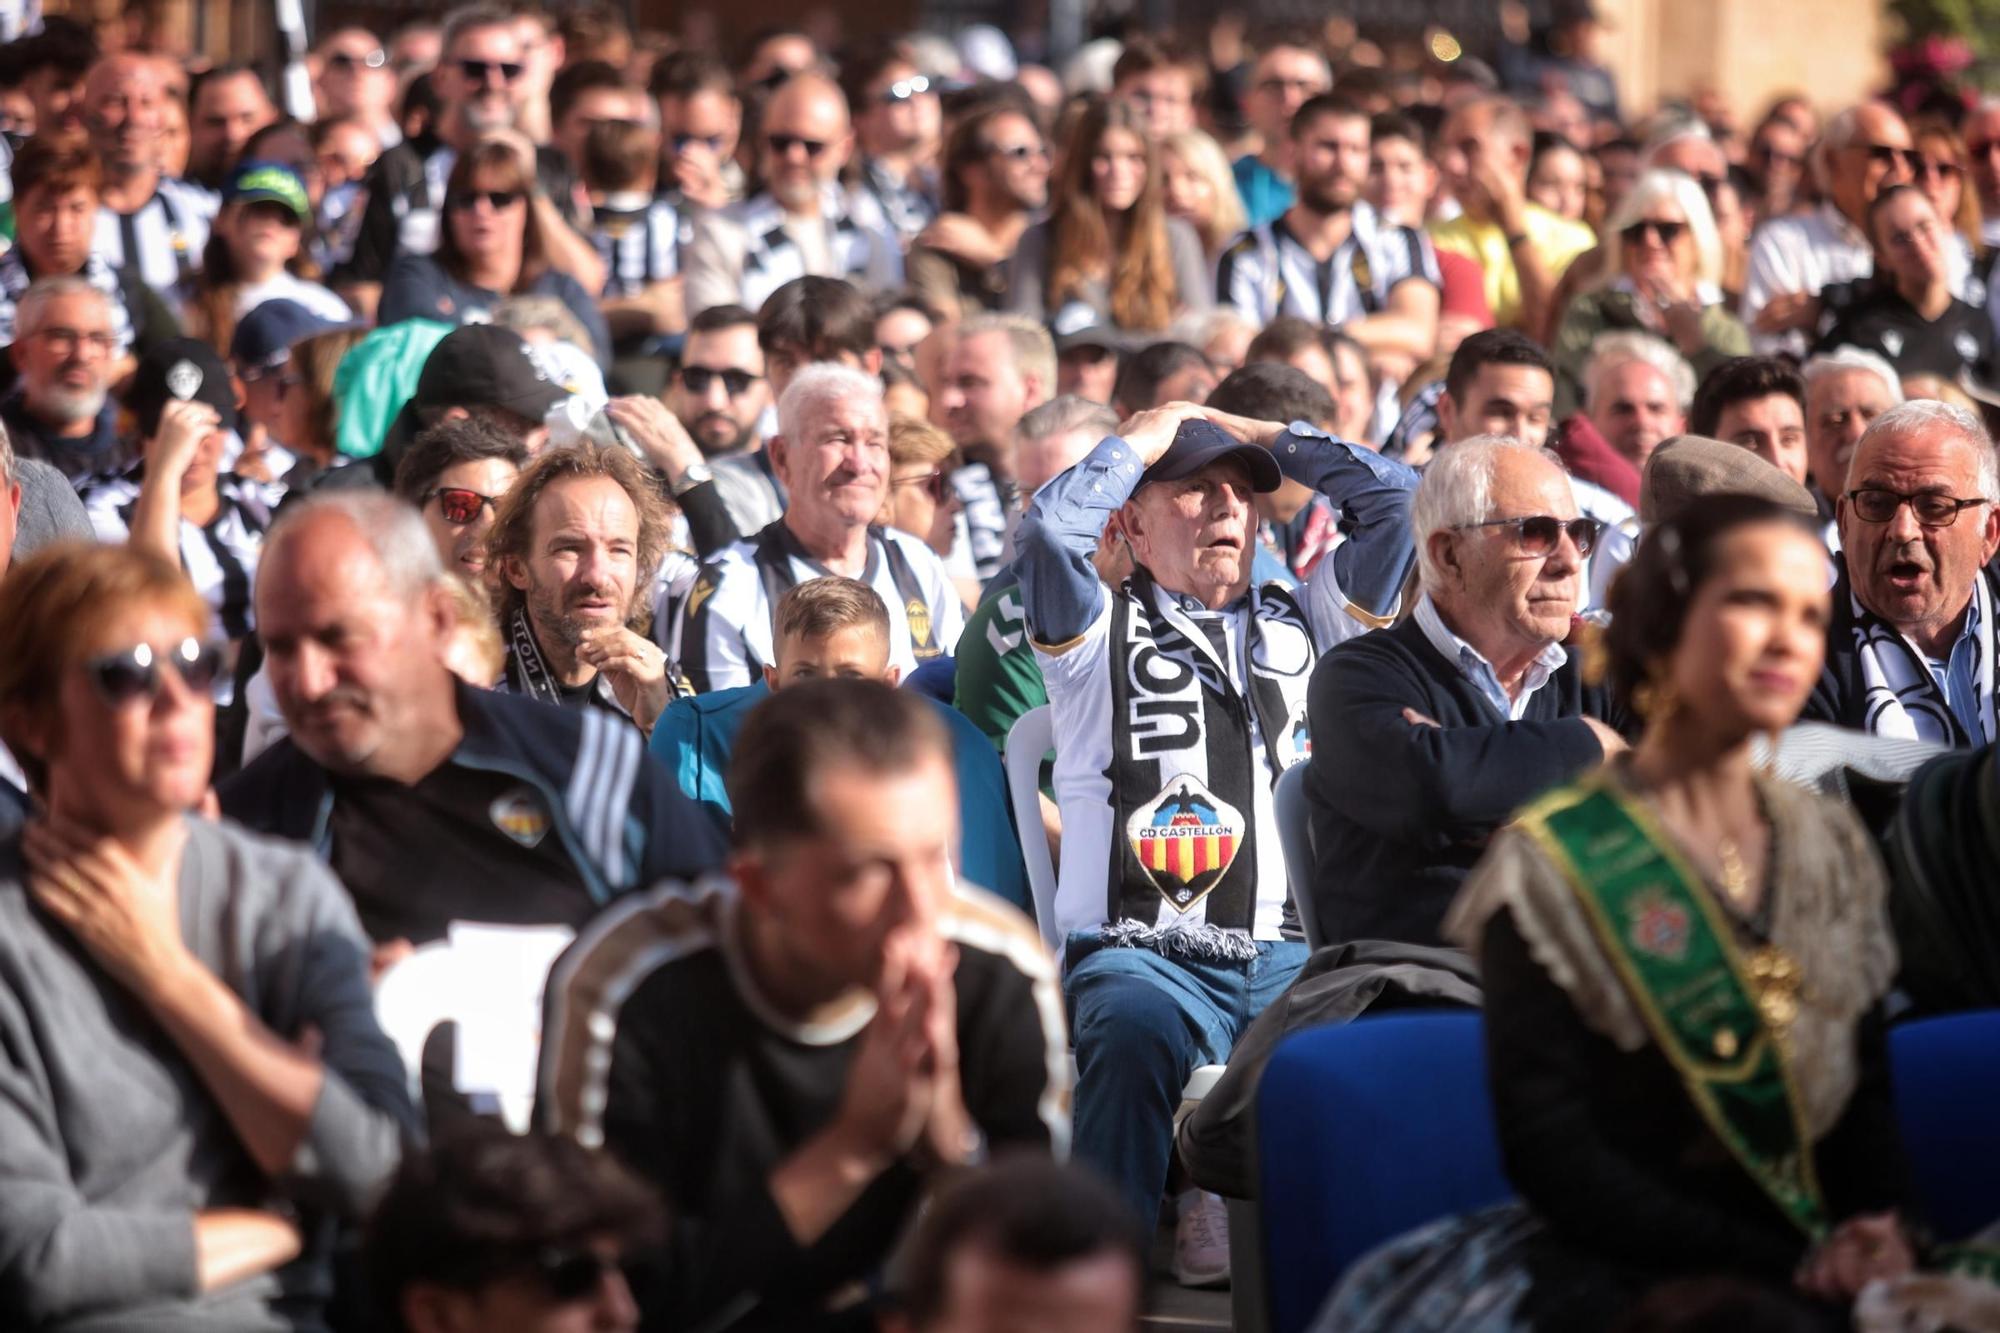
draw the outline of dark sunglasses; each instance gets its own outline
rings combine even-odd
[[[773,153],[781,157],[788,156],[794,147],[801,147],[809,159],[819,157],[830,145],[825,141],[815,140],[788,134],[771,134],[766,136],[766,142]]]
[[[332,53],[327,58],[327,63],[333,67],[347,69],[362,67],[374,69],[384,67],[387,62],[386,53],[378,49],[359,55],[343,52]]]
[[[1925,158],[1919,160],[1914,170],[1916,179],[1928,179],[1949,180],[1959,178],[1963,169],[1956,163],[1939,159]]]
[[[989,155],[1020,162],[1042,158],[1047,155],[1047,149],[1042,143],[1033,144],[989,145],[986,150]]]
[[[1793,166],[1802,166],[1805,161],[1804,155],[1781,151],[1768,145],[1757,145],[1752,150],[1752,157],[1769,165],[1782,164]]]
[[[1904,504],[1908,504],[1918,523],[1925,528],[1938,529],[1953,526],[1963,510],[1988,503],[1984,498],[1962,499],[1938,492],[1901,493],[1881,488],[1863,488],[1848,491],[1846,497],[1860,519],[1873,524],[1889,523]]]
[[[1686,230],[1686,222],[1643,219],[1634,222],[1622,229],[1619,235],[1628,244],[1636,244],[1649,232],[1661,245],[1672,246]]]
[[[908,79],[895,82],[878,94],[878,103],[889,104],[903,102],[928,93],[931,89],[931,83],[927,77],[919,75]]]
[[[720,379],[727,394],[732,398],[742,396],[752,385],[764,377],[745,370],[733,368],[713,368],[689,365],[681,367],[679,373],[684,386],[691,394],[705,395],[716,380]]]
[[[1496,519],[1478,523],[1459,525],[1459,530],[1504,527],[1513,529],[1516,544],[1523,554],[1532,557],[1545,557],[1555,552],[1563,535],[1567,534],[1581,556],[1588,556],[1595,546],[1601,527],[1597,520],[1585,517],[1565,521],[1552,516],[1542,515],[1527,517]]]
[[[463,59],[457,62],[465,77],[476,83],[484,83],[492,72],[498,72],[504,82],[511,84],[520,78],[524,67],[518,63]]]
[[[463,525],[476,521],[487,506],[497,508],[498,497],[488,496],[468,488],[440,487],[432,490],[423,497],[426,504],[434,497],[438,501],[441,514],[449,523]]]
[[[949,476],[941,471],[894,480],[892,486],[920,486],[934,503],[943,504],[952,493]]]
[[[609,1274],[624,1272],[621,1261],[587,1249],[545,1249],[535,1257],[535,1274],[550,1297],[559,1304],[573,1303],[591,1296]]]
[[[447,201],[447,208],[460,211],[469,211],[481,200],[486,201],[495,212],[504,211],[520,201],[523,196],[520,190],[495,190],[491,191],[470,191],[450,197]]]
[[[168,666],[191,692],[206,695],[213,687],[222,672],[223,654],[221,647],[190,636],[171,649],[157,649],[145,643],[86,662],[84,669],[101,698],[111,707],[120,707],[142,698],[156,700],[163,689],[162,666]]]
[[[1913,175],[1917,169],[1919,157],[1915,150],[1880,144],[1854,145],[1865,153],[1871,162],[1893,167],[1899,164]]]

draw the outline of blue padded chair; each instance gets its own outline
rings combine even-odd
[[[1305,1328],[1349,1265],[1374,1246],[1425,1223],[1506,1200],[1513,1194],[1502,1170],[1486,1082],[1481,1016],[1474,1012],[1392,1015],[1303,1031],[1283,1039],[1272,1055],[1258,1087],[1259,1193],[1271,1333],[1294,1333]]]
[[[1921,1020],[1891,1028],[1889,1038],[1893,1091],[1898,1120],[1919,1206],[1941,1240],[1962,1240],[2000,1217],[2000,1010],[1985,1010]]]

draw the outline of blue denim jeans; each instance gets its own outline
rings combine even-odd
[[[1172,1150],[1172,1126],[1184,1085],[1195,1067],[1225,1062],[1234,1044],[1264,1007],[1290,986],[1311,952],[1304,943],[1260,940],[1252,962],[1215,962],[1163,956],[1144,948],[1104,947],[1094,936],[1078,935],[1069,940],[1064,988],[1078,1070],[1073,1109],[1073,1153],[1112,1182],[1149,1228],[1156,1215]]]

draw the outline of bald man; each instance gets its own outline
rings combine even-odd
[[[124,53],[100,59],[86,75],[82,104],[85,129],[103,168],[103,181],[92,249],[113,271],[135,265],[146,287],[166,293],[199,266],[217,204],[217,197],[196,186],[163,175],[158,164],[168,90],[162,61],[150,55]]]
[[[1886,104],[1870,102],[1845,110],[1831,119],[1810,163],[1821,189],[1822,201],[1812,212],[1771,219],[1760,227],[1752,241],[1741,313],[1758,354],[1801,353],[1820,316],[1820,293],[1826,286],[1867,277],[1874,268],[1873,249],[1866,233],[1867,210],[1878,193],[1889,185],[1912,182],[1915,163],[1912,138],[1902,117]]]
[[[791,77],[772,96],[764,116],[757,149],[765,191],[730,207],[697,216],[681,261],[690,312],[734,303],[756,312],[773,291],[802,275],[829,276],[851,280],[865,289],[882,290],[901,284],[900,247],[885,228],[855,218],[838,178],[854,146],[848,109],[838,84],[816,73]]]

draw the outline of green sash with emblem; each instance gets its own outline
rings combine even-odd
[[[1626,987],[1652,1038],[1680,1075],[1700,1115],[1731,1153],[1790,1220],[1815,1241],[1827,1232],[1824,1206],[1812,1162],[1811,1145],[1788,1063],[1784,1032],[1796,1011],[1796,966],[1772,948],[1745,957],[1722,908],[1643,808],[1602,778],[1561,790],[1526,810],[1517,822],[1551,857],[1575,891],[1596,936]]]

